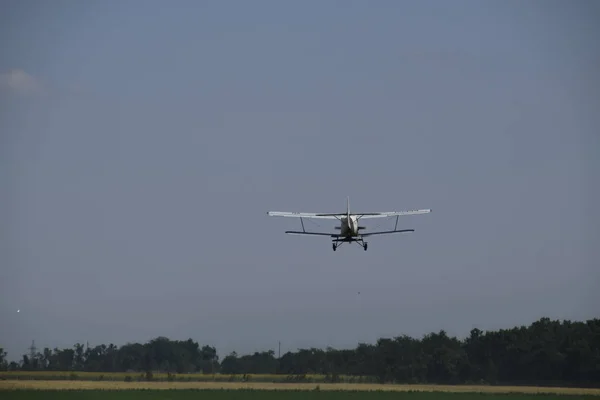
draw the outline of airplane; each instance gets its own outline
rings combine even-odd
[[[350,213],[350,201],[348,195],[347,200],[347,208],[345,213],[319,213],[291,212],[271,211],[267,212],[267,216],[290,217],[300,218],[302,226],[302,231],[286,231],[285,234],[301,235],[328,236],[332,238],[332,247],[334,252],[344,243],[351,243],[355,242],[363,247],[364,251],[367,251],[368,243],[364,241],[364,238],[376,235],[381,235],[408,232],[414,232],[414,229],[407,229],[397,230],[399,216],[414,215],[430,213],[432,209],[425,209],[405,211],[379,212],[355,213]],[[340,225],[335,227],[341,233],[308,232],[305,230],[303,218],[328,219],[336,219],[340,221]],[[366,227],[359,225],[359,220],[363,219],[393,217],[396,216],[396,222],[394,230],[365,233],[360,232]]]

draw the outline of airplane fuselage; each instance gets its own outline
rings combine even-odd
[[[359,235],[359,231],[358,216],[350,215],[349,217],[345,217],[341,218],[340,228],[340,232],[341,236],[348,237],[355,237]]]

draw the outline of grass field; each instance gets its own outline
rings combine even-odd
[[[193,399],[214,400],[306,400],[406,400],[440,400],[444,399],[455,400],[520,400],[540,398],[540,400],[564,400],[564,396],[558,395],[523,394],[490,394],[468,393],[420,392],[398,391],[363,392],[343,391],[270,391],[246,390],[209,390],[200,392],[196,390],[150,390],[116,391],[97,390],[81,391],[52,391],[17,390],[2,392],[1,396],[3,400],[73,400],[77,399],[94,400],[126,400],[189,400]],[[568,399],[591,399],[591,397],[576,395]]]
[[[459,385],[455,386],[435,385],[410,385],[348,384],[341,383],[337,384],[279,383],[249,382],[143,382],[63,380],[5,380],[0,382],[1,399],[6,399],[5,394],[22,396],[18,393],[29,393],[33,391],[65,393],[71,391],[82,396],[82,391],[89,391],[94,397],[96,392],[117,391],[128,392],[166,392],[163,398],[173,398],[175,392],[192,393],[198,394],[200,389],[212,393],[223,389],[228,393],[235,391],[246,393],[250,390],[264,392],[293,393],[300,391],[305,394],[309,392],[346,392],[354,398],[358,392],[394,392],[397,396],[401,393],[424,393],[438,392],[446,395],[455,394],[503,395],[509,394],[536,395],[560,395],[593,396],[600,399],[600,389],[527,387]],[[288,394],[282,394],[283,398],[287,399]],[[180,396],[190,396],[188,393]],[[201,395],[206,398],[206,394]]]
[[[571,399],[600,399],[600,389],[474,385],[401,385],[369,383],[373,378],[339,376],[341,383],[326,383],[326,376],[318,375],[288,376],[284,375],[236,375],[204,374],[176,374],[154,373],[150,382],[144,373],[104,373],[57,371],[16,371],[12,372],[0,372],[0,398],[22,400],[51,399],[120,399],[181,400],[199,398],[210,400],[243,399],[291,400],[300,399],[378,399],[435,400],[445,398],[453,400],[518,400],[543,396],[543,400],[552,400],[567,397]]]

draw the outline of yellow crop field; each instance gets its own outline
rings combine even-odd
[[[314,390],[317,385],[309,383],[278,383],[256,382],[138,382],[108,381],[24,380],[6,380],[0,382],[0,390],[17,390],[21,389],[36,390],[132,390],[147,389],[151,390],[182,389],[220,389],[287,390]],[[434,392],[475,393],[494,393],[551,394],[574,395],[593,395],[600,396],[600,389],[569,388],[532,387],[508,386],[426,385],[358,384],[349,384],[345,383],[331,384],[318,384],[319,390],[352,391],[411,391]]]

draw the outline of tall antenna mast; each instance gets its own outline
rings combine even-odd
[[[33,340],[32,339],[32,343],[30,347],[29,346],[30,354],[30,362],[34,362],[32,361],[35,360],[37,356],[36,352],[37,348],[35,346],[35,341]]]

